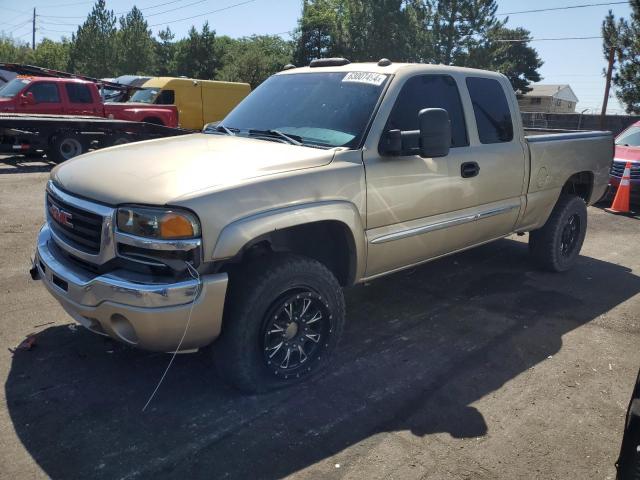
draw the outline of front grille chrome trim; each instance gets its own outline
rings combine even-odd
[[[81,260],[97,265],[101,265],[111,260],[116,257],[116,249],[114,239],[114,229],[115,209],[107,206],[72,196],[63,191],[59,188],[50,180],[47,185],[47,193],[63,202],[68,204],[73,207],[102,217],[100,249],[98,253],[94,254],[81,250],[72,245],[66,240],[56,233],[54,229],[50,229],[51,236],[58,247]],[[47,208],[45,208],[47,222],[51,225],[55,222],[51,217]],[[47,204],[45,195],[45,205]]]

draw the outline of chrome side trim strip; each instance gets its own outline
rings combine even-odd
[[[501,214],[515,209],[519,209],[521,205],[511,205],[492,209],[447,220],[429,224],[400,231],[382,235],[375,238],[370,242],[373,244],[379,244],[397,240],[434,231],[459,225],[479,220]]]
[[[115,238],[117,243],[121,243],[136,247],[159,251],[189,251],[194,249],[200,247],[202,242],[200,238],[167,240],[157,239],[145,238],[122,232],[116,230]]]

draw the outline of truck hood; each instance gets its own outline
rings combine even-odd
[[[330,163],[334,155],[334,151],[291,145],[257,139],[197,133],[189,135],[134,143],[91,152],[65,162],[52,171],[51,178],[59,186],[70,193],[111,205],[134,203],[154,205],[163,205],[198,191],[234,185],[253,178],[320,166]]]

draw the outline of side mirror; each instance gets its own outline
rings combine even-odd
[[[21,96],[21,103],[25,105],[35,105],[36,101],[34,96],[32,92],[27,92]]]
[[[426,158],[448,156],[451,144],[451,124],[447,110],[436,108],[428,108],[420,111],[418,115],[418,121],[420,136],[419,146],[420,156]]]
[[[379,150],[380,154],[388,156],[417,155],[426,158],[443,157],[448,155],[451,142],[451,124],[447,110],[437,108],[422,109],[418,114],[418,124],[419,130],[403,131],[396,129],[385,132],[380,141]]]

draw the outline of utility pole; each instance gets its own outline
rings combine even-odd
[[[600,122],[600,128],[604,131],[606,120],[606,113],[607,109],[611,83],[613,67],[615,58],[615,46],[611,46],[609,51],[608,66],[606,78],[606,83]]]
[[[32,49],[35,50],[35,45],[36,25],[36,8],[34,7],[33,11],[32,30]]]

